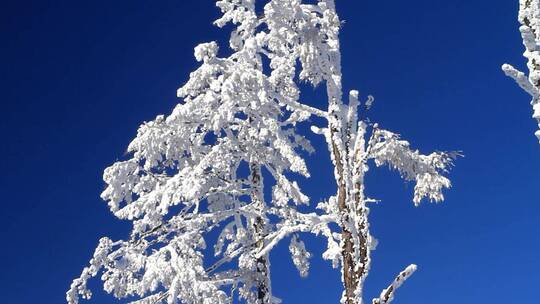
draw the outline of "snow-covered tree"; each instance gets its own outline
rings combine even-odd
[[[294,125],[310,116],[300,107],[295,107],[298,92],[285,65],[270,75],[264,75],[261,56],[264,33],[255,31],[261,22],[256,15],[253,1],[217,1],[224,15],[215,23],[220,26],[232,21],[236,26],[230,41],[233,54],[226,58],[218,58],[218,45],[214,42],[202,44],[195,48],[195,58],[203,64],[177,93],[183,100],[168,117],[160,116],[140,127],[137,136],[129,145],[130,159],[116,163],[105,170],[104,177],[107,187],[102,195],[116,217],[134,222],[129,241],[101,240],[89,267],[84,269],[80,278],[74,281],[67,295],[68,302],[77,304],[80,294],[87,299],[91,295],[86,286],[87,280],[102,271],[105,290],[118,298],[139,297],[138,303],[175,302],[190,303],[229,303],[232,297],[223,290],[236,291],[249,303],[275,303],[271,291],[268,254],[258,254],[264,245],[264,237],[276,229],[268,219],[268,214],[275,213],[290,218],[288,204],[306,204],[308,199],[283,172],[289,171],[308,176],[305,161],[296,154],[298,149],[313,151],[309,143],[295,132]],[[275,180],[271,205],[265,201],[262,169],[266,169]],[[217,234],[214,246],[216,259],[208,266],[206,235]],[[296,261],[303,243],[296,241],[291,246]],[[238,267],[227,267],[234,260]]]
[[[113,164],[104,172],[107,187],[102,196],[115,216],[133,222],[133,229],[128,240],[115,241],[105,238],[101,240],[89,265],[72,284],[66,296],[69,303],[78,303],[79,297],[88,298],[92,295],[86,285],[88,280],[101,272],[105,290],[118,298],[134,299],[134,303],[229,303],[238,298],[249,303],[280,303],[271,290],[269,252],[281,241],[290,238],[289,247],[293,261],[302,276],[308,275],[310,254],[301,239],[301,233],[313,233],[327,237],[328,249],[322,256],[341,269],[344,288],[341,302],[347,304],[363,303],[363,285],[370,268],[371,254],[375,242],[369,231],[369,203],[374,200],[365,197],[364,178],[370,165],[387,166],[398,171],[405,180],[416,182],[413,202],[418,205],[423,198],[438,202],[443,200],[442,190],[451,186],[444,174],[451,164],[454,154],[444,153],[421,154],[398,136],[358,116],[359,96],[357,91],[350,91],[348,104],[343,101],[339,37],[340,23],[333,0],[319,0],[315,5],[298,0],[267,0],[261,13],[255,10],[255,0],[221,0],[216,2],[224,15],[214,23],[221,27],[231,22],[235,26],[230,38],[231,56],[218,57],[218,45],[214,42],[202,44],[195,48],[195,58],[203,64],[177,93],[183,100],[169,116],[160,116],[140,127],[137,136],[129,145],[130,159]],[[336,193],[310,213],[301,212],[295,207],[311,203],[288,172],[309,176],[308,168],[299,151],[314,152],[307,139],[298,132],[296,125],[314,115],[327,120],[325,127],[312,126],[313,133],[325,136],[335,170]],[[300,101],[297,77],[314,85],[326,85],[329,108],[324,112]],[[372,302],[379,304],[391,302],[397,289],[417,268],[411,264]],[[214,246],[214,254],[210,256],[209,243]],[[364,106],[369,107],[372,101],[371,96]],[[271,194],[271,200],[265,199],[265,193]]]
[[[540,128],[540,0],[520,0],[518,20],[521,25],[519,29],[522,37],[525,48],[524,57],[527,57],[527,66],[529,70],[529,76],[508,64],[504,64],[502,68],[506,75],[513,78],[517,82],[519,86],[532,96],[531,104],[533,108],[533,118],[536,119]],[[540,129],[535,132],[536,137],[540,140]]]

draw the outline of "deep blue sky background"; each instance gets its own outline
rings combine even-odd
[[[372,232],[380,241],[366,288],[370,297],[379,292],[403,267],[414,261],[421,268],[399,292],[396,303],[432,304],[463,303],[538,303],[540,231],[540,146],[533,135],[536,126],[531,117],[530,98],[499,70],[504,61],[523,67],[522,48],[516,20],[518,0],[337,1],[341,18],[346,21],[341,34],[345,88],[375,95],[377,101],[369,116],[386,128],[399,132],[421,150],[463,150],[466,157],[459,160],[451,175],[454,188],[447,192],[447,201],[439,205],[425,204],[416,209],[411,202],[413,184],[403,184],[397,174],[382,168],[372,170],[368,178],[368,193],[383,202],[371,209]],[[0,157],[1,224],[0,277],[1,303],[63,303],[66,289],[87,262],[100,236],[125,237],[130,225],[115,219],[98,197],[103,188],[102,170],[123,155],[139,124],[162,113],[169,113],[177,101],[174,93],[197,65],[191,51],[198,42],[224,40],[227,34],[210,24],[219,15],[213,0],[177,0],[59,1],[5,0],[0,3],[1,134]],[[310,278],[302,280],[297,275],[283,245],[272,255],[275,294],[289,303],[338,303],[341,287],[339,272],[319,258],[325,243],[320,239],[310,239],[308,246],[315,254]],[[326,149],[319,138],[314,140],[320,151],[308,161],[314,176],[304,186],[315,202],[334,190]],[[94,303],[111,303],[111,299],[97,290]],[[325,99],[315,94],[305,94],[318,105]]]

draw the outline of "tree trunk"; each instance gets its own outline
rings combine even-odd
[[[332,151],[335,160],[337,180],[338,192],[337,198],[339,211],[342,215],[341,233],[342,243],[341,253],[342,255],[342,281],[344,286],[343,299],[345,304],[355,304],[359,303],[355,295],[358,284],[358,278],[357,276],[354,258],[354,244],[353,235],[346,223],[350,223],[350,211],[347,205],[347,193],[346,184],[344,178],[344,168],[339,150],[335,142],[332,140]],[[335,129],[331,129],[331,137],[336,136],[337,130]]]
[[[265,206],[262,187],[262,179],[260,166],[251,162],[250,166],[252,187],[251,199],[258,210],[258,215],[253,220],[253,230],[257,241],[255,246],[258,251],[263,249],[264,245],[264,235],[266,231],[267,220],[264,214]],[[271,304],[271,299],[270,276],[268,256],[265,255],[256,259],[257,287],[257,304]]]
[[[363,183],[363,176],[364,174],[362,165],[354,163],[362,160],[356,158],[352,161],[345,162],[342,157],[339,149],[334,139],[339,129],[331,127],[332,151],[335,161],[338,191],[337,196],[337,201],[341,216],[341,231],[342,246],[341,250],[342,258],[342,280],[344,287],[343,297],[342,299],[344,304],[357,304],[362,302],[362,287],[370,265],[369,252],[369,234],[367,220],[368,210],[364,204]],[[345,176],[356,176],[351,180],[358,180],[353,186],[355,191],[348,191]],[[351,231],[351,227],[354,227],[354,231]],[[357,147],[358,150],[363,147]],[[343,151],[348,154],[349,151]]]

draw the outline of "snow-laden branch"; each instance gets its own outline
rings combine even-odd
[[[392,302],[394,298],[394,295],[397,289],[417,270],[417,265],[411,264],[396,277],[390,286],[389,286],[381,292],[380,296],[372,301],[373,304],[388,304]]]
[[[507,64],[502,65],[502,69],[507,76],[513,78],[520,87],[533,97],[537,96],[539,95],[538,88],[533,85],[528,78],[524,73],[518,70],[511,65]]]
[[[532,96],[531,104],[533,108],[533,118],[536,119],[540,129],[540,0],[520,0],[520,5],[519,9],[518,20],[521,25],[519,29],[521,34],[525,51],[523,55],[527,58],[527,65],[529,72],[528,76],[524,73],[520,71],[508,64],[504,64],[502,68],[506,75],[514,79],[522,89]],[[536,137],[540,140],[540,130],[535,132]]]
[[[282,99],[284,104],[291,108],[293,110],[304,111],[310,114],[311,115],[317,116],[323,118],[327,118],[328,114],[324,111],[316,108],[296,101],[292,101],[284,99]]]
[[[418,150],[411,150],[409,142],[400,139],[397,134],[381,129],[375,126],[372,137],[368,144],[368,158],[374,159],[377,166],[387,164],[392,168],[400,172],[402,176],[405,180],[416,182],[413,202],[418,206],[423,198],[427,198],[433,201],[438,202],[443,201],[444,197],[442,190],[451,186],[450,180],[443,175],[452,166],[453,160],[460,154],[456,152],[451,153],[439,152],[435,152],[428,155],[420,154]]]
[[[267,241],[266,245],[256,255],[256,257],[260,257],[265,255],[269,253],[280,241],[289,235],[299,232],[309,232],[320,229],[318,226],[323,226],[336,221],[337,220],[335,216],[328,215],[324,215],[320,216],[314,213],[309,214],[296,214],[296,222],[294,223],[285,222],[281,228],[277,231],[269,235],[265,238]]]

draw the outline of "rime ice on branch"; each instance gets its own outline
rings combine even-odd
[[[520,0],[520,5],[518,19],[521,25],[519,29],[522,37],[525,48],[524,56],[528,60],[527,65],[529,72],[528,76],[508,64],[504,64],[502,68],[506,75],[513,78],[517,82],[519,86],[532,96],[531,104],[533,108],[533,118],[537,120],[540,129],[540,0]],[[540,130],[535,132],[536,137],[540,140]]]
[[[276,245],[289,237],[292,260],[302,277],[308,275],[310,254],[301,239],[302,232],[325,236],[329,247],[322,257],[341,269],[344,289],[341,302],[345,304],[363,304],[363,285],[371,266],[371,254],[375,241],[369,231],[369,203],[373,201],[365,196],[364,179],[369,167],[386,165],[395,170],[406,180],[415,183],[413,202],[417,206],[423,198],[438,202],[443,200],[442,190],[451,186],[445,175],[455,155],[441,152],[422,155],[396,134],[358,117],[359,93],[351,90],[348,103],[343,102],[340,46],[338,37],[341,24],[333,0],[319,0],[316,5],[303,3],[299,0],[267,0],[262,13],[256,14],[254,0],[221,0],[216,3],[224,15],[214,23],[221,27],[231,22],[235,27],[230,38],[231,56],[219,57],[218,45],[214,42],[201,44],[195,48],[195,58],[203,63],[177,93],[183,100],[169,116],[162,116],[142,125],[128,149],[132,158],[114,164],[105,170],[104,177],[107,187],[102,196],[116,217],[133,222],[133,229],[128,240],[113,241],[107,238],[101,240],[89,265],[72,284],[66,296],[70,304],[91,296],[86,282],[101,272],[105,290],[118,298],[138,298],[134,303],[229,303],[237,299],[253,304],[280,303],[271,291],[269,254]],[[315,115],[328,121],[324,128],[312,127],[314,133],[325,136],[335,170],[336,194],[317,206],[318,212],[302,213],[296,207],[311,202],[287,172],[292,172],[308,177],[309,173],[299,151],[314,152],[307,139],[297,132],[296,125]],[[300,101],[296,77],[315,86],[322,84],[327,88],[328,107],[325,112]],[[372,303],[391,303],[397,289],[417,268],[411,264]],[[371,96],[365,104],[368,109],[373,101]],[[212,244],[215,256],[207,255]],[[271,200],[264,199],[267,192],[271,192]],[[268,183],[274,186],[265,193]]]

